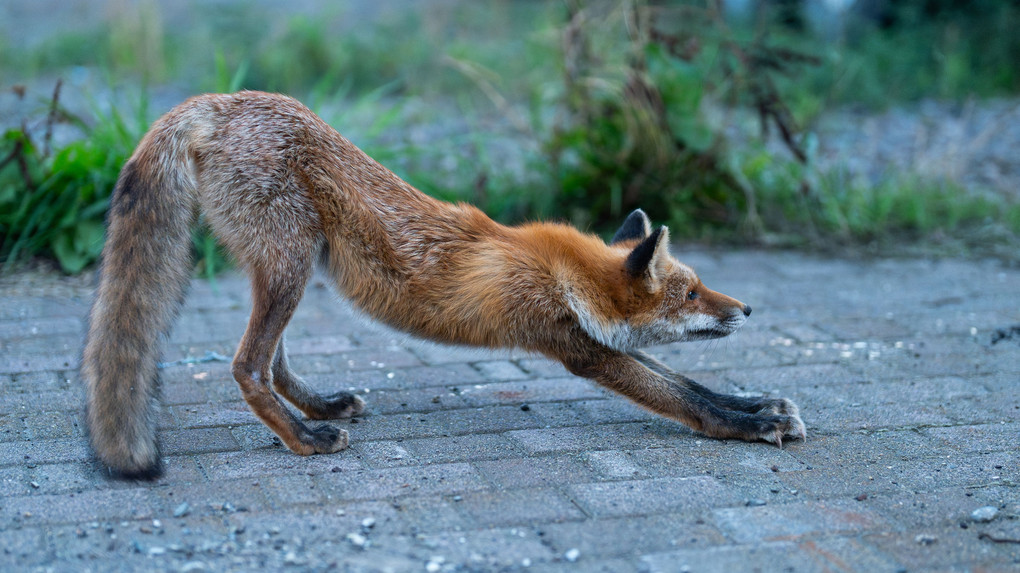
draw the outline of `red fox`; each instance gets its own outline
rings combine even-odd
[[[673,371],[638,349],[646,345],[719,338],[735,331],[752,311],[746,304],[706,288],[693,271],[669,255],[667,227],[653,228],[642,210],[632,212],[609,243],[563,224],[533,223],[515,227],[501,226],[470,205],[444,203],[423,194],[374,161],[298,101],[281,95],[244,91],[230,95],[203,95],[188,100],[157,120],[123,168],[112,197],[98,286],[91,310],[80,372],[87,389],[86,418],[93,450],[116,476],[150,480],[161,475],[162,462],[154,428],[159,342],[168,331],[182,301],[192,268],[190,230],[200,210],[216,236],[251,277],[253,310],[233,360],[232,373],[251,409],[295,454],[335,453],[348,447],[348,432],[329,425],[310,427],[282,403],[281,396],[313,420],[344,418],[363,412],[362,398],[345,391],[325,397],[312,390],[288,367],[283,334],[316,264],[324,267],[340,292],[365,314],[412,335],[444,343],[535,351],[560,362],[569,370],[712,437],[764,440],[781,445],[783,438],[806,436],[796,405],[786,399],[736,397],[716,393]]]

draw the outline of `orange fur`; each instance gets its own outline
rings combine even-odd
[[[288,367],[282,335],[316,263],[323,263],[339,291],[365,313],[393,327],[430,340],[495,348],[518,347],[544,354],[647,407],[715,436],[780,441],[783,436],[804,434],[795,406],[787,401],[741,399],[714,394],[639,353],[638,346],[727,335],[741,325],[750,310],[740,302],[705,288],[692,270],[669,256],[667,229],[653,231],[643,212],[632,213],[611,245],[566,225],[536,223],[511,228],[496,223],[472,206],[445,203],[422,194],[363,153],[300,103],[284,96],[252,92],[194,97],[158,119],[124,168],[113,197],[100,283],[92,310],[81,372],[88,389],[88,419],[93,447],[105,464],[125,476],[151,477],[159,473],[160,461],[151,419],[159,335],[169,328],[188,277],[188,233],[198,211],[251,278],[254,310],[233,362],[233,374],[253,411],[297,454],[329,453],[347,446],[347,432],[328,426],[309,428],[278,400],[283,395],[311,419],[356,415],[365,404],[347,392],[324,398],[310,389]]]

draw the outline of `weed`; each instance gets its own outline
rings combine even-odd
[[[45,138],[41,148],[32,138],[26,128],[7,130],[0,148],[0,189],[0,258],[8,270],[15,262],[37,254],[55,257],[66,272],[76,273],[96,259],[102,247],[104,227],[103,223],[111,191],[121,166],[130,154],[147,125],[144,99],[135,117],[125,117],[115,109],[108,112],[92,111],[101,120],[91,126],[62,109],[59,104],[60,82],[53,93]],[[86,136],[55,151],[50,150],[51,125],[56,121],[68,121],[78,126]]]

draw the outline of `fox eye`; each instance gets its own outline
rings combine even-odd
[[[690,291],[687,297],[688,300],[696,300],[700,296],[698,292],[691,290],[693,291]]]

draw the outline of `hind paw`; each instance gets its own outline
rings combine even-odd
[[[346,449],[349,444],[349,436],[347,431],[335,427],[327,424],[323,424],[311,429],[310,430],[310,443],[315,453],[322,454],[332,453]]]
[[[349,418],[357,415],[364,411],[365,402],[361,397],[348,392],[341,391],[328,396],[324,396],[312,404],[303,406],[302,409],[309,419],[316,419],[320,420]]]

